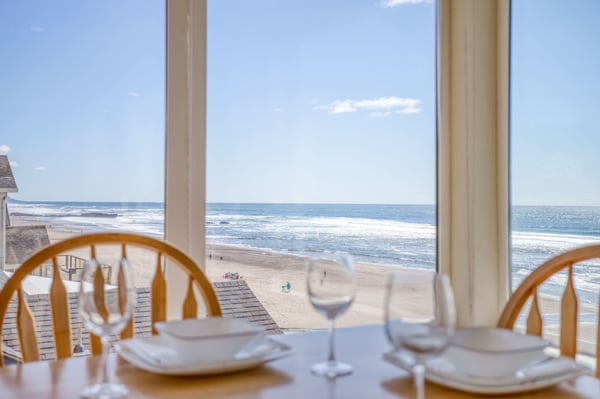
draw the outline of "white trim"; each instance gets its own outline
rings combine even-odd
[[[205,242],[206,121],[206,0],[167,0],[167,79],[166,142],[165,239],[189,254],[200,265],[204,266]],[[178,270],[167,267],[166,276],[171,288],[168,292],[168,318],[178,317],[181,307],[170,304],[181,304],[187,285],[187,277]]]
[[[508,49],[509,0],[439,0],[439,58],[438,185],[439,270],[450,275],[455,289],[459,325],[494,325],[508,294],[509,269],[508,264]]]

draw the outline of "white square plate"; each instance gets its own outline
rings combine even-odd
[[[118,354],[126,360],[136,366],[151,373],[167,375],[207,375],[225,373],[249,369],[263,364],[267,362],[287,356],[293,352],[291,347],[275,340],[265,337],[258,343],[237,353],[234,357],[213,362],[198,361],[192,362],[177,357],[176,353],[164,341],[163,337],[159,335],[149,337],[126,339],[115,344]]]
[[[477,394],[494,395],[500,395],[533,391],[549,387],[590,372],[587,368],[568,358],[549,358],[538,365],[528,365],[521,373],[511,377],[505,377],[497,379],[476,377],[459,372],[448,359],[443,356],[427,363],[425,377],[427,381],[458,390]],[[389,352],[384,354],[384,360],[407,370],[408,363],[398,352]]]

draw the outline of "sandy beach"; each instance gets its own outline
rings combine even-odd
[[[227,281],[226,273],[237,273],[248,285],[282,330],[293,331],[327,328],[327,320],[315,311],[310,304],[306,293],[305,258],[300,256],[227,245],[208,243],[206,251],[205,272],[211,282]],[[336,321],[336,326],[348,326],[362,324],[382,324],[383,314],[385,283],[388,274],[395,271],[417,276],[426,276],[429,272],[420,270],[363,263],[355,263],[358,285],[354,302],[348,311]],[[155,255],[142,249],[129,249],[128,256],[134,268],[136,285],[141,288],[150,286],[156,267]],[[50,241],[54,243],[74,235],[87,232],[79,229],[73,230],[69,225],[47,225]],[[103,263],[114,264],[119,261],[120,249],[97,247],[98,260]],[[542,295],[540,301],[544,314],[559,314],[560,298]],[[13,225],[33,224],[25,217],[11,217]],[[585,324],[579,335],[590,342],[593,334]],[[581,311],[585,313],[593,312],[592,306],[581,303]],[[86,249],[72,253],[83,258],[90,257]],[[557,326],[550,326],[548,333],[556,334]],[[289,292],[281,289],[288,281],[291,287]],[[406,301],[418,301],[408,293]]]
[[[305,270],[305,258],[300,256],[270,252],[234,246],[208,243],[206,252],[205,272],[211,282],[228,280],[223,276],[227,273],[237,273],[249,286],[279,326],[285,331],[290,331],[321,328],[327,328],[327,320],[314,310],[310,304],[306,293]],[[361,263],[356,263],[357,287],[355,299],[349,310],[335,322],[339,326],[379,323],[383,323],[383,308],[386,277],[390,272],[401,270],[408,274],[424,275],[429,272]],[[156,262],[154,255],[141,249],[127,251],[134,269],[136,285],[140,287],[149,287],[154,274]],[[73,231],[68,225],[47,225],[50,241],[52,243],[87,231]],[[103,263],[112,264],[117,263],[119,256],[118,248],[109,248],[97,247],[98,260]],[[11,217],[14,226],[32,223],[25,217]],[[81,257],[90,257],[86,249],[72,253]],[[289,281],[291,288],[288,293],[281,289]]]

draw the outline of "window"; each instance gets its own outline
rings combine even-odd
[[[305,291],[303,257],[330,251],[350,252],[361,265],[361,279],[374,280],[359,286],[358,300],[363,306],[353,306],[346,323],[381,322],[382,288],[386,272],[400,266],[429,270],[436,269],[435,163],[435,4],[403,4],[387,1],[380,2],[314,1],[282,2],[208,1],[207,88],[207,272],[212,279],[242,276],[283,329],[307,328],[326,324],[309,306],[305,296],[292,294]],[[283,293],[281,287],[290,281],[292,295]]]
[[[578,2],[576,7],[565,1],[514,1],[512,5],[511,84],[512,270],[513,289],[534,268],[551,257],[571,248],[597,241],[600,234],[600,192],[597,185],[600,175],[597,159],[599,122],[596,115],[600,102],[598,98],[600,57],[591,50],[600,32],[596,19],[600,12],[600,3],[592,1]],[[578,297],[584,308],[597,302],[599,262],[576,265],[575,281]],[[564,272],[542,286],[542,292],[558,313],[557,300],[562,294],[566,277]],[[545,322],[556,325],[558,319],[555,313]],[[594,317],[584,314],[579,317]]]
[[[140,1],[32,1],[0,3],[0,50],[3,54],[0,73],[0,151],[8,156],[19,191],[10,195],[8,207],[13,228],[17,229],[19,225],[44,224],[48,227],[50,242],[74,233],[99,230],[128,230],[162,237],[164,228],[165,65],[166,6],[164,0]]]

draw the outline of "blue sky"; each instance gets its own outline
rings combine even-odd
[[[208,102],[208,201],[395,203],[433,203],[435,188],[434,3],[408,4],[397,2],[331,0],[327,1],[214,1],[209,1]],[[29,200],[157,201],[163,200],[165,4],[161,1],[29,1],[0,3],[0,49],[6,62],[0,68],[0,145],[7,146],[20,191],[14,198]]]
[[[208,201],[242,202],[435,203],[435,84],[434,2],[377,0],[225,1],[208,0]],[[20,191],[14,198],[31,200],[100,201],[163,201],[165,79],[165,3],[158,0],[48,0],[0,1],[0,153],[8,153]],[[597,164],[600,132],[597,119],[600,60],[594,44],[599,32],[600,1],[579,0],[576,8],[558,1],[527,0],[513,3],[512,132],[513,203],[520,204],[600,204],[600,169]]]
[[[513,204],[600,205],[600,121],[598,114],[600,107],[600,52],[598,46],[600,35],[600,2],[595,0],[579,0],[575,2],[553,0],[513,1],[512,20],[511,132],[512,180]]]

